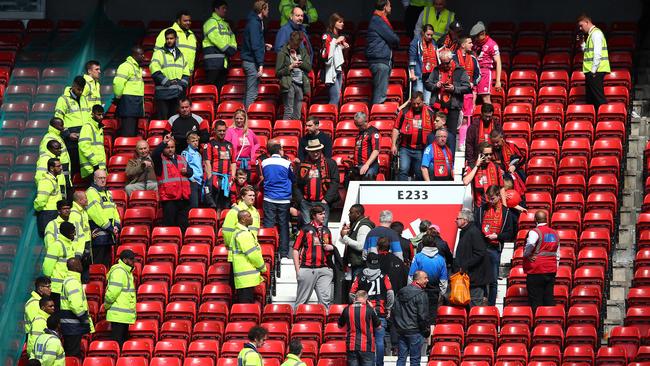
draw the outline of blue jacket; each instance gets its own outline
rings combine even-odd
[[[378,253],[377,244],[379,239],[383,237],[387,237],[390,242],[390,252],[397,256],[402,260],[404,260],[402,249],[399,236],[396,232],[389,228],[381,226],[378,226],[370,230],[366,237],[364,244],[363,252],[364,260],[367,255],[370,252]]]
[[[203,161],[201,153],[196,149],[188,145],[184,151],[180,154],[187,160],[187,165],[191,168],[193,173],[189,180],[198,184],[202,184],[203,180],[203,172],[202,161]]]
[[[409,48],[409,62],[408,66],[409,70],[413,70],[415,75],[419,78],[423,77],[422,76],[422,67],[423,57],[421,44],[422,42],[421,33],[417,33],[419,34],[411,41]],[[433,42],[434,46],[437,49],[435,42]]]
[[[367,34],[367,41],[366,56],[368,63],[383,63],[390,66],[392,55],[392,49],[397,47],[399,44],[399,38],[395,32],[377,15],[373,15],[369,23]]]
[[[267,201],[277,203],[290,203],[292,196],[292,187],[296,177],[291,169],[291,162],[288,160],[281,157],[280,155],[275,154],[270,157],[263,160],[262,163],[262,170],[264,178],[264,200]]]
[[[440,287],[440,292],[445,294],[448,282],[448,274],[445,260],[436,247],[424,247],[422,251],[415,256],[410,268],[409,277],[413,277],[414,273],[418,270],[424,271],[429,276],[429,288],[434,288],[438,286]]]
[[[309,36],[307,35],[305,26],[301,23],[300,25],[295,23],[290,19],[286,24],[281,27],[276,35],[275,43],[273,49],[277,54],[281,51],[284,45],[288,43],[290,35],[293,31],[299,31],[303,33],[306,40],[307,46],[307,51],[310,57],[310,61],[313,65],[313,50],[310,41]]]
[[[262,19],[254,12],[250,12],[248,16],[248,21],[244,30],[243,43],[241,51],[241,60],[255,63],[256,69],[263,65],[265,52],[265,43],[263,25]]]

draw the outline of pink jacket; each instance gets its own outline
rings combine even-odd
[[[259,142],[254,132],[249,128],[245,137],[243,128],[240,128],[232,126],[227,129],[225,139],[233,144],[234,157],[255,159],[259,146]]]

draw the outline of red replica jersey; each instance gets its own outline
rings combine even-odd
[[[365,164],[374,150],[379,150],[379,146],[380,134],[378,129],[373,126],[369,126],[366,130],[360,131],[357,137],[356,142],[356,150],[354,156],[354,162],[357,166]]]
[[[380,324],[374,309],[367,303],[355,302],[347,307],[343,312],[339,321],[339,326],[347,326],[347,351],[371,352],[375,353],[375,348],[374,329]]]
[[[315,163],[309,162],[305,162],[300,165],[299,174],[299,178],[301,182],[304,182],[304,186],[302,192],[305,199],[313,202],[322,201],[325,197],[325,195],[331,182],[331,177],[327,162],[324,157],[320,159],[320,161]]]
[[[323,226],[318,226],[313,223],[306,224],[300,231],[294,243],[293,249],[300,252],[301,267],[313,268],[328,267],[327,260],[327,254],[324,248],[324,245],[332,245],[332,238],[331,233],[327,227]]]
[[[393,289],[392,288],[389,277],[387,275],[381,274],[377,277],[372,279],[367,277],[362,273],[356,277],[350,289],[350,293],[355,294],[358,290],[363,290],[367,292],[369,301],[373,306],[378,315],[382,317],[386,317],[386,300],[388,291]]]
[[[229,175],[231,173],[230,169],[230,165],[235,162],[235,158],[233,146],[230,142],[227,141],[219,142],[215,140],[211,140],[210,142],[204,145],[203,156],[203,160],[211,162],[212,171],[213,185],[217,188],[220,177],[216,175],[216,173]]]
[[[418,150],[426,148],[427,137],[433,130],[433,111],[427,106],[423,106],[421,112],[417,114],[410,108],[407,110],[402,110],[396,120],[394,126],[400,133],[400,146]]]

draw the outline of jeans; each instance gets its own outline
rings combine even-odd
[[[399,348],[397,361],[395,366],[405,366],[407,357],[410,357],[410,366],[420,366],[422,345],[424,341],[424,337],[418,333],[413,334],[399,334]]]
[[[375,328],[374,334],[375,338],[375,366],[384,366],[385,344],[385,338],[387,326],[387,321],[385,317],[380,317],[379,319],[382,327]]]
[[[263,203],[263,213],[264,211],[263,225],[265,228],[269,228],[278,226],[280,244],[279,249],[280,257],[287,257],[289,253],[289,213],[290,203],[275,203],[264,200]]]
[[[485,286],[480,286],[474,287],[470,286],[470,297],[471,299],[470,304],[470,308],[476,306],[484,306],[483,299],[485,296]]]
[[[546,274],[528,274],[526,278],[526,283],[529,303],[534,313],[538,306],[555,306],[554,291],[555,277],[557,273],[548,273]]]
[[[423,152],[422,150],[418,150],[405,147],[401,147],[399,150],[399,171],[398,175],[397,180],[402,181],[407,181],[410,175],[415,180],[419,181],[423,180],[420,167],[421,167]]]
[[[259,79],[257,75],[258,69],[253,62],[243,61],[242,64],[246,77],[246,90],[244,100],[244,104],[246,108],[256,100],[258,93]]]
[[[300,120],[301,118],[302,107],[303,93],[303,86],[292,83],[287,92],[283,94],[284,100],[284,112],[283,119],[288,120]]]
[[[412,91],[414,92],[419,91],[423,93],[424,98],[423,102],[427,105],[430,104],[431,92],[432,91],[426,90],[424,87],[424,83],[423,78],[421,75],[416,81],[412,82],[413,86]]]
[[[327,226],[330,212],[330,206],[326,203],[310,201],[303,199],[300,206],[303,223],[307,223],[311,222],[310,213],[310,209],[315,206],[319,205],[324,208],[325,212],[325,218],[324,225]]]
[[[380,104],[384,103],[388,86],[391,67],[389,65],[382,63],[373,63],[369,64],[369,68],[372,74],[372,79],[373,93],[372,104]]]
[[[492,266],[493,274],[492,278],[488,286],[488,305],[493,306],[496,304],[498,286],[499,268],[500,264],[501,252],[494,248],[488,247],[487,252],[489,256],[490,262]]]
[[[349,351],[347,354],[347,366],[373,366],[373,352]]]
[[[342,71],[337,71],[337,73],[335,81],[333,84],[329,84],[329,104],[337,105],[338,106],[341,96],[342,82]]]
[[[377,175],[379,172],[379,166],[377,162],[376,162],[372,164],[371,165],[365,174],[362,176],[362,180],[375,180]],[[360,169],[363,165],[359,165],[358,168]]]
[[[201,195],[201,191],[202,185],[196,182],[190,181],[190,197],[189,201],[190,209],[193,208],[198,208],[199,206]]]

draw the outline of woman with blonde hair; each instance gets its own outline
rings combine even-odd
[[[230,142],[233,146],[233,151],[237,160],[237,166],[242,169],[249,171],[250,169],[250,161],[255,159],[260,145],[256,135],[253,131],[248,128],[248,117],[246,111],[242,109],[239,109],[235,111],[233,118],[233,124],[227,129],[226,133],[225,140]]]
[[[326,32],[323,36],[323,45],[321,51],[321,56],[324,63],[324,70],[320,71],[324,82],[329,88],[329,104],[338,105],[340,100],[342,85],[342,67],[344,62],[343,49],[350,48],[345,38],[341,33],[344,26],[344,18],[337,13],[333,13],[329,19],[329,25]]]

